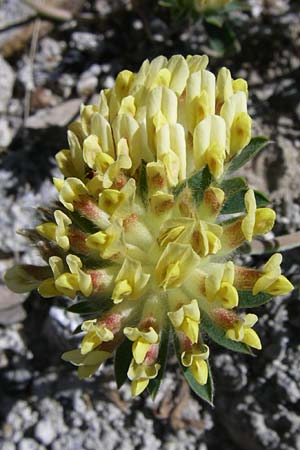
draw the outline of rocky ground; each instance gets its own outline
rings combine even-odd
[[[212,70],[225,65],[231,68],[235,77],[242,76],[249,80],[251,116],[255,118],[255,130],[270,137],[274,142],[243,171],[250,183],[269,193],[278,214],[275,235],[293,233],[300,229],[300,2],[250,0],[251,10],[235,16],[235,25],[241,48],[237,53],[220,57],[210,50],[201,23],[171,23],[168,11],[157,8],[154,1],[100,0],[64,0],[48,1],[40,14],[20,0],[2,0],[0,7],[0,144],[1,151],[0,184],[1,205],[0,268],[2,273],[15,261],[37,262],[38,257],[23,239],[15,236],[15,230],[34,225],[33,207],[49,202],[54,193],[49,179],[55,174],[54,154],[66,145],[66,126],[77,114],[81,102],[93,102],[101,88],[111,86],[118,71],[124,68],[135,70],[147,56],[210,52]],[[212,365],[217,389],[214,410],[192,395],[183,381],[175,363],[171,359],[162,389],[154,403],[145,396],[131,401],[128,385],[118,392],[112,377],[112,367],[107,366],[97,378],[79,383],[73,369],[60,360],[60,354],[78,343],[71,332],[77,325],[75,315],[63,313],[57,302],[42,300],[35,293],[28,297],[13,294],[0,284],[0,416],[2,423],[0,450],[103,450],[126,449],[211,450],[300,450],[300,313],[299,292],[295,291],[287,298],[280,298],[260,309],[259,333],[262,337],[263,349],[255,359],[222,351],[212,345]],[[284,253],[285,274],[297,284],[300,280],[300,250],[289,250]],[[263,255],[246,259],[258,265],[266,259]]]

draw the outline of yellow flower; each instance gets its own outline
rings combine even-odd
[[[186,118],[190,133],[193,133],[196,125],[208,116],[215,113],[215,76],[207,70],[200,70],[193,73],[188,79],[186,89]]]
[[[60,151],[56,156],[56,160],[59,168],[63,175],[67,177],[75,177],[82,178],[84,175],[84,162],[80,143],[78,138],[75,133],[70,130],[68,132],[68,142],[71,149],[65,149]]]
[[[54,213],[55,223],[51,222],[47,222],[37,226],[36,229],[41,235],[51,240],[55,240],[60,247],[65,251],[69,250],[70,246],[68,235],[68,229],[72,222],[70,218],[60,210],[56,210]]]
[[[222,67],[218,73],[217,79],[216,92],[216,112],[219,113],[225,101],[229,99],[233,94],[239,91],[243,91],[248,97],[248,86],[246,80],[240,79],[233,80],[231,74],[230,70],[224,67]]]
[[[98,323],[97,319],[90,320],[84,321],[81,327],[82,331],[87,331],[87,333],[83,339],[81,345],[81,353],[84,355],[90,352],[100,345],[102,342],[106,342],[111,341],[114,337],[114,335],[110,329],[103,323]]]
[[[112,294],[112,298],[115,304],[123,301],[124,297],[129,297],[134,299],[141,295],[142,292],[146,286],[150,278],[150,274],[144,273],[142,267],[141,263],[129,258],[126,258],[115,280],[115,286]]]
[[[40,284],[38,289],[41,295],[45,297],[50,297],[61,294],[74,298],[78,291],[83,293],[83,295],[88,296],[92,293],[92,283],[91,276],[82,270],[82,263],[79,257],[70,254],[65,258],[70,272],[66,272],[65,269],[64,264],[61,258],[54,256],[49,259],[49,264],[53,273],[53,278],[47,279]]]
[[[148,385],[150,380],[156,377],[160,368],[160,364],[156,363],[152,365],[137,364],[134,359],[133,359],[128,370],[128,378],[132,381],[131,386],[131,391],[133,398],[139,395],[145,390]]]
[[[253,287],[253,296],[261,292],[267,293],[273,295],[283,295],[288,293],[293,290],[293,285],[289,282],[287,278],[281,275],[280,265],[282,261],[282,255],[276,253],[270,257],[269,261],[263,266],[262,273],[256,282]]]
[[[236,154],[250,142],[251,136],[251,130],[252,120],[247,112],[247,97],[244,91],[238,91],[226,100],[223,105],[220,112],[221,117],[225,120],[227,137],[226,150],[230,158]]]
[[[241,228],[246,240],[251,241],[253,236],[259,234],[264,234],[268,232],[273,228],[276,216],[275,212],[269,208],[256,208],[256,202],[254,192],[251,188],[246,193],[244,198],[246,207],[247,213],[242,221]]]
[[[223,167],[226,156],[226,125],[224,120],[220,117],[216,115],[210,115],[199,123],[195,128],[193,137],[195,166],[199,169],[204,167],[207,164],[212,174],[217,178],[221,176],[223,172]]]
[[[206,345],[197,345],[192,347],[192,349],[187,351],[183,351],[181,355],[181,362],[184,367],[189,367],[191,372],[196,380],[200,385],[206,385],[208,378],[208,366],[206,361],[209,356],[209,347]]]
[[[127,327],[124,329],[124,333],[127,337],[129,339],[134,342],[133,344],[132,351],[134,359],[137,364],[142,364],[152,344],[157,344],[159,340],[159,336],[152,326],[146,331],[142,331],[135,327]]]
[[[187,277],[188,277],[189,271],[196,267],[199,262],[199,256],[193,251],[191,247],[187,245],[174,243],[170,242],[166,247],[157,263],[155,270],[155,273],[158,284],[164,289],[176,287],[180,286]]]
[[[223,307],[227,309],[231,309],[238,306],[238,293],[234,285],[234,264],[230,261],[222,265],[221,264],[211,265],[211,273],[206,277],[205,284],[205,289],[206,295],[208,300],[212,302],[220,302]]]
[[[72,177],[68,177],[64,182],[60,190],[59,194],[59,198],[62,204],[70,211],[74,211],[74,202],[79,200],[81,196],[85,196],[88,195],[88,191],[85,185],[80,179]]]
[[[246,314],[243,319],[236,322],[233,327],[228,329],[226,333],[227,338],[235,341],[242,342],[254,348],[259,350],[262,348],[260,339],[256,332],[252,328],[259,318],[254,314]]]
[[[175,311],[171,312],[168,312],[168,316],[172,324],[176,330],[184,333],[190,340],[194,345],[198,340],[199,330],[200,316],[200,312],[197,300],[195,299],[188,304],[185,304]]]

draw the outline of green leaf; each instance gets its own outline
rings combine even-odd
[[[205,21],[208,23],[220,28],[223,26],[224,22],[224,17],[223,17],[220,15],[210,13],[205,15]]]
[[[88,314],[101,313],[109,306],[105,300],[105,299],[99,300],[101,299],[97,299],[92,300],[88,300],[80,301],[74,304],[67,308],[67,311],[78,314]]]
[[[263,207],[271,203],[271,201],[266,194],[263,193],[257,190],[254,190],[257,207]]]
[[[95,233],[100,230],[99,229],[94,223],[89,220],[84,217],[83,217],[77,212],[76,211],[72,212],[68,210],[65,210],[66,214],[69,216],[72,221],[72,223],[76,225],[82,230],[88,233]]]
[[[253,295],[251,291],[243,291],[239,290],[238,292],[239,296],[239,308],[251,308],[260,306],[272,300],[273,298],[274,297],[269,294],[263,293],[256,294],[258,295]]]
[[[241,212],[245,212],[244,198],[245,194],[249,188],[246,181],[243,177],[237,177],[233,178],[224,180],[217,186],[224,191],[225,195],[225,202],[221,211],[221,214],[229,214]],[[257,205],[257,207],[263,207],[270,203],[270,201],[266,195],[258,191],[254,191]]]
[[[187,180],[183,183],[175,187],[173,191],[175,198],[181,193],[186,186],[190,188],[192,192],[193,198],[197,205],[202,201],[204,195],[204,191],[208,188],[212,181],[212,176],[209,171],[207,165],[205,168],[199,171],[194,174]]]
[[[236,35],[233,29],[228,21],[224,21],[222,25],[209,22],[205,20],[203,21],[208,37],[210,47],[220,56],[226,53],[234,53],[240,49],[240,45]]]
[[[164,373],[167,360],[170,329],[169,323],[167,323],[164,329],[163,329],[159,348],[158,361],[161,366],[159,370],[158,374],[156,378],[150,380],[148,387],[151,396],[153,400],[154,400],[159,389]]]
[[[228,166],[226,170],[226,174],[230,174],[237,170],[244,165],[260,151],[270,142],[266,137],[258,136],[251,139],[250,143],[241,151],[241,153],[234,157]]]
[[[216,326],[210,318],[205,312],[201,311],[201,327],[208,335],[213,341],[222,346],[233,351],[252,355],[251,349],[245,344],[241,342],[237,342],[230,339],[226,338],[225,333],[226,335],[226,330]]]
[[[226,199],[221,211],[220,214],[230,214],[242,212],[245,212],[246,210],[244,202],[244,196],[248,189],[244,189],[237,192],[230,196]],[[264,194],[260,192],[255,190],[254,192],[256,201],[256,204],[258,208],[267,206],[270,202],[270,201]]]
[[[132,343],[129,339],[125,338],[123,342],[118,346],[115,353],[114,364],[114,369],[117,386],[119,388],[124,384],[127,379],[127,374],[132,358]]]
[[[192,192],[193,197],[197,205],[203,200],[204,192],[209,186],[212,181],[212,176],[207,166],[204,169],[191,176],[188,180],[188,185]]]
[[[191,372],[189,368],[185,367],[181,364],[181,366],[184,376],[188,383],[191,389],[201,398],[207,402],[212,406],[213,406],[214,388],[213,380],[210,367],[208,363],[208,379],[206,385],[201,385],[196,381]]]
[[[174,328],[172,328],[175,348],[176,353],[179,364],[182,370],[183,374],[191,389],[201,398],[206,401],[213,406],[213,402],[214,388],[211,372],[209,365],[208,366],[208,380],[206,385],[201,385],[196,381],[191,372],[189,368],[182,365],[181,360],[181,353],[179,341]]]
[[[226,179],[221,182],[218,186],[220,188],[224,191],[226,198],[229,197],[229,198],[240,191],[243,190],[247,189],[248,187],[247,183],[244,177],[233,177],[235,178]]]
[[[81,364],[83,364],[82,363],[86,356],[81,354],[80,349],[76,349],[69,351],[65,352],[61,355],[61,359],[65,360],[64,361],[72,363],[72,364],[77,366]]]

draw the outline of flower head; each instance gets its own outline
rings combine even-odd
[[[152,392],[158,387],[165,364],[168,338],[172,327],[180,364],[189,382],[192,378],[208,392],[212,392],[208,361],[209,349],[203,342],[203,330],[219,343],[248,352],[248,345],[258,349],[262,346],[252,327],[257,318],[253,315],[239,316],[237,312],[241,295],[253,303],[257,294],[268,296],[290,292],[292,286],[280,271],[281,255],[273,255],[261,271],[236,267],[230,258],[234,250],[257,234],[269,232],[276,216],[241,179],[228,180],[227,173],[251,139],[251,119],[247,111],[247,83],[241,79],[233,80],[228,69],[222,68],[217,77],[207,69],[207,56],[174,56],[169,59],[161,56],[150,62],[146,60],[136,74],[125,70],[119,74],[112,89],[101,91],[98,105],[82,106],[79,122],[70,124],[68,135],[69,148],[59,152],[56,158],[62,177],[54,179],[60,201],[36,229],[26,232],[38,246],[46,263],[44,267],[20,266],[10,269],[6,275],[6,282],[13,291],[24,292],[37,288],[43,297],[64,296],[74,299],[78,295],[85,297],[85,304],[95,312],[95,316],[83,322],[81,328],[85,335],[79,349],[64,354],[63,359],[79,366],[80,378],[92,376],[105,360],[114,354],[118,385],[125,381],[118,379],[119,360],[127,361],[127,374],[132,383],[132,395],[139,395],[147,386]],[[82,302],[72,305],[72,311],[81,312]],[[250,277],[242,271],[252,270]],[[235,216],[223,216],[233,212]]]

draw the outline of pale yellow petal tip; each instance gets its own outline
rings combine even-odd
[[[255,349],[260,350],[262,349],[262,345],[260,339],[258,335],[254,330],[250,328],[246,328],[244,331],[244,337],[242,341],[244,343]]]
[[[146,389],[148,385],[150,380],[148,379],[140,379],[138,380],[133,380],[131,384],[131,394],[133,398],[137,397],[138,396]]]
[[[193,375],[197,382],[201,385],[206,385],[208,380],[208,366],[205,360],[198,360],[196,363],[191,366],[191,371]]]

